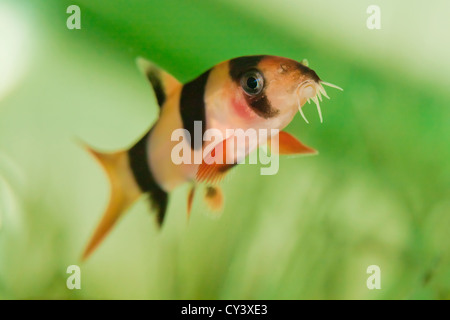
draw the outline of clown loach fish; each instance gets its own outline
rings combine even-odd
[[[153,88],[160,110],[158,119],[151,129],[131,148],[113,153],[102,153],[86,147],[91,154],[98,160],[108,176],[111,188],[109,204],[83,254],[83,259],[87,258],[106,236],[120,216],[143,194],[148,194],[151,205],[157,213],[157,220],[160,226],[163,222],[168,202],[168,193],[181,184],[188,182],[194,183],[188,195],[188,216],[191,209],[196,183],[203,183],[207,184],[205,199],[211,209],[220,210],[223,203],[223,195],[217,184],[230,169],[240,161],[235,157],[229,161],[227,143],[234,138],[226,135],[226,129],[276,129],[281,130],[289,124],[298,110],[307,123],[301,107],[311,100],[316,104],[321,122],[322,118],[319,101],[322,101],[322,95],[328,97],[323,85],[341,89],[320,79],[317,74],[304,63],[276,56],[259,55],[239,57],[220,63],[184,85],[171,75],[155,65],[141,58],[136,59],[138,66],[145,75]],[[192,151],[194,157],[200,153],[202,159],[201,163],[187,163],[175,164],[171,157],[174,147],[179,143],[171,138],[176,129],[183,129],[193,137],[199,128],[202,136],[209,128],[224,133],[224,139],[220,141],[201,142],[200,146],[187,138],[184,146]],[[315,150],[305,145],[289,134],[280,130],[276,137],[268,136],[270,140],[277,139],[278,154],[315,154]],[[228,160],[214,163],[205,160],[213,155]],[[245,148],[244,156],[252,152],[255,148]],[[262,145],[263,141],[257,141],[257,146]]]

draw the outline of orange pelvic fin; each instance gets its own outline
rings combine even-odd
[[[110,184],[110,197],[108,205],[94,233],[84,251],[82,257],[83,260],[87,259],[111,230],[114,225],[117,221],[124,213],[140,196],[141,192],[135,180],[129,165],[127,150],[114,153],[102,153],[85,146],[86,149],[98,160],[108,177]]]
[[[220,187],[216,186],[207,186],[205,196],[205,200],[210,210],[214,212],[218,212],[222,211],[224,202],[224,198],[223,193]]]
[[[195,185],[192,185],[191,189],[190,190],[188,195],[187,208],[187,214],[188,218],[190,217],[192,206],[194,196],[195,192]]]

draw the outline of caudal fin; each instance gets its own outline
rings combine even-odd
[[[141,191],[134,178],[129,165],[128,155],[127,151],[122,151],[114,153],[102,153],[85,146],[85,147],[99,162],[107,174],[110,184],[110,197],[108,205],[95,231],[83,253],[82,260],[87,259],[111,230],[114,225],[121,216],[141,195]]]

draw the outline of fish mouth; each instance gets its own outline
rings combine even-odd
[[[329,99],[330,99],[325,90],[323,86],[331,87],[343,91],[343,89],[336,85],[320,80],[317,81],[313,80],[305,80],[299,84],[295,91],[297,95],[298,108],[299,112],[306,123],[310,124],[309,123],[302,110],[302,107],[306,102],[311,103],[311,99],[316,105],[320,120],[321,123],[323,123],[323,119],[321,110],[320,106],[320,102],[322,102],[322,95]]]

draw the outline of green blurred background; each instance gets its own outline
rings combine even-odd
[[[448,40],[450,3],[446,1],[362,1],[358,0],[322,1],[260,1],[102,0],[50,1],[0,0],[0,299],[94,299],[98,298],[185,299],[450,299],[450,92],[450,46]],[[223,184],[226,200],[224,213],[218,219],[208,215],[200,193],[195,197],[191,221],[186,220],[186,185],[171,194],[166,223],[159,232],[145,200],[139,201],[121,221],[94,255],[84,264],[78,259],[108,200],[108,183],[97,163],[74,142],[79,137],[98,149],[113,150],[131,145],[156,121],[157,107],[153,93],[135,65],[134,58],[141,55],[157,63],[184,82],[223,60],[250,54],[273,54],[300,60],[306,58],[321,78],[344,88],[344,92],[328,89],[331,100],[321,104],[325,122],[321,125],[313,105],[304,109],[311,124],[307,125],[299,115],[286,129],[321,152],[318,157],[282,158],[278,175],[261,177],[258,165],[237,166]],[[66,29],[67,7],[73,3],[81,6],[81,30]],[[81,265],[81,290],[66,289],[67,265]],[[366,8],[372,3],[381,7],[381,30],[368,30]],[[381,267],[381,290],[367,290],[367,266],[375,264]]]

